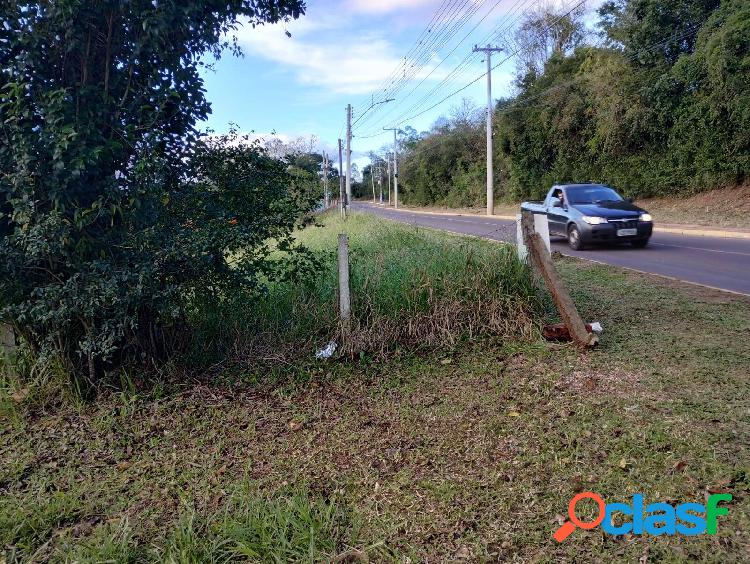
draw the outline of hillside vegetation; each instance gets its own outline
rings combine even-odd
[[[516,77],[517,96],[497,102],[494,120],[496,193],[510,201],[540,196],[555,182],[590,181],[607,182],[632,197],[649,197],[691,193],[743,183],[750,170],[750,4],[741,0],[612,0],[600,6],[595,31],[585,29],[582,12],[558,13],[550,9],[530,14],[516,35],[515,42],[527,47]],[[401,173],[404,204],[469,206],[484,203],[485,145],[483,115],[465,103],[450,116],[437,122],[431,131],[419,134],[407,127]]]

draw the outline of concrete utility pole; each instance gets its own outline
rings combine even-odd
[[[381,206],[383,203],[383,185],[382,174],[382,170],[379,165],[378,170],[378,174],[379,180],[378,178],[379,192],[379,202]]]
[[[342,145],[342,140],[338,138],[339,164],[339,183],[340,211],[342,219],[346,219],[346,195],[344,187],[343,168]]]
[[[484,52],[487,64],[487,94],[488,98],[487,107],[487,215],[494,215],[494,189],[493,166],[493,148],[492,133],[493,107],[491,89],[491,54],[494,52],[500,52],[504,50],[499,47],[493,47],[489,45],[481,48],[477,46],[474,47],[473,52]]]
[[[347,104],[347,118],[346,141],[346,198],[347,196],[346,207],[349,207],[352,198],[351,181],[351,146],[352,132],[351,128],[352,108],[351,104]]]
[[[390,207],[391,203],[391,162],[389,157],[386,153],[387,166],[388,180],[388,204]]]
[[[324,151],[323,156],[322,171],[323,177],[322,177],[324,192],[324,210],[328,208],[329,203],[328,192],[327,164],[326,155]]]
[[[394,170],[394,198],[393,200],[395,209],[398,209],[398,163],[397,136],[398,128],[384,128],[384,130],[389,131],[393,131],[394,137],[394,152],[393,156]]]
[[[373,95],[371,105],[362,112],[360,112],[359,117],[352,124],[352,108],[351,104],[347,104],[347,123],[346,127],[347,131],[346,140],[346,151],[347,173],[346,180],[347,208],[351,203],[352,194],[351,183],[351,151],[352,127],[361,119],[373,108],[379,105],[391,102],[395,100],[394,98],[390,98],[377,102],[374,101],[374,95]]]
[[[371,169],[370,171],[371,175],[372,187],[373,203],[376,203],[376,196],[374,180],[374,166],[375,165],[371,164]]]

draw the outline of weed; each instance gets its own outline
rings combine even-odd
[[[317,277],[303,281],[293,280],[271,282],[263,299],[206,313],[197,333],[203,350],[216,350],[218,341],[228,348],[225,354],[248,364],[264,361],[271,364],[294,362],[312,355],[316,347],[334,339],[339,341],[337,260],[335,254],[337,233],[348,233],[350,248],[350,281],[353,313],[352,332],[340,351],[352,358],[372,354],[382,359],[399,350],[430,350],[454,346],[459,342],[484,336],[493,336],[502,340],[532,340],[538,335],[536,321],[541,302],[525,265],[518,261],[512,248],[449,236],[381,220],[367,214],[353,214],[345,223],[334,214],[326,214],[319,223],[297,233],[297,240],[314,252],[321,267]]]

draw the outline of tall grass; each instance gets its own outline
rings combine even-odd
[[[315,254],[321,265],[318,275],[302,281],[294,280],[272,283],[263,297],[252,303],[232,306],[218,317],[207,316],[202,321],[204,327],[221,327],[223,336],[232,335],[232,356],[252,360],[289,360],[302,355],[311,355],[316,348],[332,339],[341,343],[338,312],[337,235],[344,232],[348,233],[350,248],[350,279],[353,321],[351,334],[339,351],[351,356],[364,352],[382,357],[399,348],[417,350],[451,346],[462,340],[488,336],[504,339],[532,339],[537,333],[536,320],[541,302],[527,267],[517,260],[514,247],[473,239],[461,238],[382,220],[368,214],[355,214],[343,222],[334,212],[321,216],[318,225],[312,225],[297,233],[298,240]],[[211,331],[203,335],[211,338]]]

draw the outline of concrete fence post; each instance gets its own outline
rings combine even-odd
[[[346,339],[349,335],[351,324],[351,305],[349,279],[349,261],[348,238],[346,234],[339,234],[338,239],[338,263],[339,285],[339,299],[340,317],[343,335]]]
[[[12,325],[5,323],[0,323],[0,360],[4,359],[10,361],[12,361],[17,349],[17,344],[15,332]],[[12,367],[7,364],[6,369],[12,371]]]

